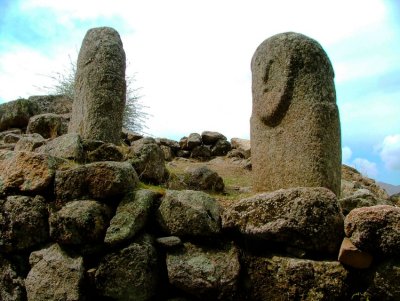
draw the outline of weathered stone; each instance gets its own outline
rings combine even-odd
[[[0,174],[0,194],[16,191],[31,193],[37,193],[45,191],[52,182],[56,169],[63,161],[61,159],[44,154],[40,154],[29,152],[24,152],[0,151],[0,170],[2,171]]]
[[[201,135],[197,133],[192,133],[188,136],[187,140],[187,144],[186,147],[188,150],[192,150],[196,147],[201,145],[202,144]]]
[[[123,156],[122,152],[118,149],[118,147],[111,143],[106,143],[104,144],[92,151],[87,154],[86,158],[88,162],[105,161],[121,161],[123,160]]]
[[[83,139],[89,139],[100,140],[117,144],[121,143],[122,119],[125,106],[126,92],[125,69],[126,65],[124,52],[122,42],[117,31],[108,27],[91,28],[86,34],[81,47],[78,57],[75,85],[75,96],[72,108],[72,112],[71,121],[69,125],[69,133],[79,133]]]
[[[352,195],[338,200],[343,214],[346,215],[352,210],[356,208],[366,207],[378,205],[393,205],[393,201],[382,199],[378,199],[373,193],[366,189],[359,189]]]
[[[158,219],[161,226],[169,235],[186,236],[212,236],[220,233],[221,229],[221,221],[220,214],[221,210],[216,200],[204,192],[187,190],[181,191],[168,190],[165,195],[158,210]]]
[[[383,300],[387,301],[394,300],[400,300],[400,263],[399,259],[395,259],[384,262],[378,265],[374,270],[372,280],[369,286],[364,295],[365,299],[362,300]]]
[[[179,143],[181,150],[188,150],[187,145],[188,137],[184,136],[186,137],[182,137],[179,142]]]
[[[375,206],[354,209],[346,216],[344,226],[346,235],[356,247],[363,251],[370,253],[373,255],[392,255],[396,256],[400,255],[400,208],[386,205],[379,205]]]
[[[93,200],[81,200],[69,202],[58,211],[51,214],[49,219],[50,229],[50,235],[53,240],[63,245],[82,245],[102,242],[111,217],[111,209],[105,205]]]
[[[232,137],[231,142],[232,149],[235,149],[239,151],[243,156],[243,158],[247,159],[250,158],[251,154],[251,147],[250,140],[238,138],[233,138]]]
[[[348,273],[344,267],[339,262],[327,261],[317,261],[284,257],[273,256],[269,257],[259,257],[248,255],[243,257],[243,263],[247,272],[247,277],[246,281],[249,285],[249,300],[269,300],[273,301],[294,300],[314,301],[321,300],[349,300],[347,279]]]
[[[68,119],[64,116],[56,114],[50,113],[46,113],[44,114],[36,115],[30,118],[29,122],[27,126],[27,132],[28,134],[32,133],[36,133],[40,134],[43,138],[55,138],[59,136],[67,133],[68,125]]]
[[[340,248],[338,257],[338,261],[349,266],[360,269],[364,269],[369,268],[372,262],[373,258],[370,254],[362,251],[357,248],[349,239],[345,237]]]
[[[217,172],[211,170],[205,166],[199,167],[190,167],[185,170],[184,179],[184,183],[187,185],[188,189],[205,191],[209,191],[220,192],[224,190],[224,184],[223,179],[219,176]]]
[[[4,258],[0,254],[0,300],[5,301],[25,301],[25,287],[23,278],[18,275],[14,266],[11,262]]]
[[[29,249],[47,240],[49,236],[48,230],[48,213],[46,204],[44,198],[39,196],[34,197],[22,196],[10,196],[4,201],[0,201],[0,251],[10,253]]]
[[[57,171],[55,178],[55,190],[56,198],[60,201],[67,201],[79,199],[91,199],[102,200],[110,202],[115,201],[126,193],[134,190],[139,181],[136,173],[132,166],[127,162],[106,162],[100,162],[92,163],[80,166],[63,171]]]
[[[161,145],[160,146],[160,147],[164,154],[164,160],[167,161],[172,161],[174,157],[174,154],[172,150],[169,146]]]
[[[31,301],[56,300],[75,301],[83,300],[83,295],[80,290],[84,279],[83,257],[71,257],[63,251],[59,245],[54,244],[45,249],[31,253],[29,260],[32,268],[28,274],[25,282],[27,294],[27,299]]]
[[[325,187],[331,190],[339,197],[340,191],[341,167],[341,148],[339,115],[336,100],[334,82],[334,72],[328,57],[318,42],[300,34],[290,32],[276,35],[264,41],[257,49],[252,59],[252,78],[253,108],[251,120],[251,142],[253,173],[253,187],[255,191],[272,191],[283,188],[302,187]]]
[[[227,138],[224,135],[218,132],[207,131],[203,131],[201,135],[202,142],[206,145],[215,145],[215,142],[216,144],[218,140],[225,140],[226,142]]]
[[[190,151],[186,150],[181,150],[177,151],[177,157],[188,158],[190,157],[191,153]]]
[[[159,138],[155,141],[160,145],[166,146],[171,148],[172,151],[175,152],[179,150],[180,148],[179,142],[170,139],[164,138]]]
[[[149,190],[139,190],[132,194],[127,194],[118,206],[115,216],[111,220],[105,236],[104,243],[111,245],[115,245],[133,238],[139,231],[143,229],[148,220],[154,201],[158,197],[156,193]]]
[[[214,156],[225,156],[231,149],[231,144],[226,140],[221,139],[217,141],[211,149],[211,155]]]
[[[75,133],[66,134],[56,138],[52,140],[46,141],[44,145],[35,149],[35,152],[44,153],[48,154],[52,156],[63,158],[80,162],[84,159],[83,147],[81,139],[79,135]]]
[[[156,239],[156,242],[160,245],[165,248],[173,248],[181,245],[182,243],[181,239],[179,237],[175,236],[169,236],[165,237],[161,237]]]
[[[191,158],[194,158],[202,160],[209,160],[211,157],[211,150],[209,146],[201,145],[194,147],[191,152]]]
[[[11,133],[6,135],[5,134],[3,141],[6,144],[17,143],[20,139],[21,136],[16,134]]]
[[[32,101],[25,99],[18,99],[13,101],[5,103],[0,105],[0,132],[12,128],[25,128],[28,124],[30,117],[36,115],[38,112],[38,107],[36,103]]]
[[[30,152],[41,146],[45,143],[45,139],[39,134],[36,133],[32,134],[23,134],[15,145],[15,151],[26,151]]]
[[[399,208],[400,206],[400,193],[396,193],[398,194],[395,194],[391,196],[390,195],[390,200],[393,204],[398,206]]]
[[[365,177],[359,172],[354,168],[343,164],[341,169],[342,177],[342,185],[341,197],[343,198],[350,197],[356,193],[361,189],[370,191],[374,195],[376,199],[385,200],[389,199],[387,192],[383,189],[372,179]]]
[[[122,132],[121,135],[123,140],[124,140],[127,145],[131,145],[133,142],[143,138],[143,135],[140,134],[124,128],[122,128]]]
[[[5,137],[6,136],[10,134],[12,134],[20,136],[22,133],[21,129],[15,128],[14,129],[10,129],[3,131],[0,132],[0,141],[3,141]]]
[[[127,156],[130,162],[138,174],[140,179],[143,181],[154,184],[160,184],[165,182],[168,176],[168,171],[165,165],[164,154],[160,147],[155,143],[154,139],[143,138],[142,140],[135,141],[129,152]]]
[[[270,193],[265,193],[244,199],[238,202],[224,211],[222,218],[223,228],[234,230],[249,238],[266,240],[280,243],[305,250],[333,253],[337,253],[343,238],[343,216],[335,196],[332,192],[325,188],[292,188],[294,189],[280,190]]]
[[[190,243],[185,243],[183,248],[176,249],[175,251],[167,253],[167,267],[169,280],[171,284],[184,291],[202,300],[231,300],[235,295],[237,290],[240,268],[238,250],[231,244],[222,247],[216,248],[199,247]]]
[[[95,281],[96,287],[100,295],[111,298],[114,300],[136,301],[149,300],[157,293],[156,289],[158,278],[157,254],[150,236],[146,235],[140,237],[127,247],[123,249],[107,255],[102,259],[95,275]]]
[[[41,95],[37,96],[32,96],[28,98],[28,100],[34,102],[38,107],[39,114],[51,113],[58,114],[66,114],[71,113],[73,100],[69,97],[65,95]]]

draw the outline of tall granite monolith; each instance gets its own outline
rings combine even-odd
[[[272,36],[259,45],[251,61],[253,104],[251,122],[251,144],[253,176],[253,187],[255,191],[273,191],[283,188],[302,187],[326,187],[339,196],[340,191],[341,171],[341,146],[340,123],[334,83],[334,72],[328,56],[318,42],[308,37],[297,33],[289,32]]]
[[[80,134],[82,138],[87,139],[99,140],[119,144],[122,127],[123,114],[125,105],[126,93],[126,85],[125,76],[126,60],[122,42],[117,31],[108,27],[91,28],[85,35],[78,57],[77,68],[75,82],[75,95],[72,110],[72,114],[68,132]]]

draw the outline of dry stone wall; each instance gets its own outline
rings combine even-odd
[[[197,162],[222,154],[249,160],[250,152],[249,141],[233,138],[230,144],[221,133],[207,131],[200,134],[192,134],[178,142],[163,138],[155,139],[124,132],[118,139],[123,145],[83,137],[77,133],[64,134],[58,131],[58,122],[49,122],[45,128],[49,139],[37,133],[42,127],[27,127],[36,115],[47,113],[64,114],[71,111],[63,109],[64,97],[34,97],[39,102],[20,101],[0,106],[0,195],[0,300],[13,301],[67,300],[72,301],[105,300],[313,300],[400,300],[399,210],[373,180],[364,178],[356,171],[343,166],[342,198],[325,187],[297,187],[251,195],[222,206],[217,197],[225,198],[222,178],[207,168],[189,169],[183,187],[167,189],[171,176],[165,166],[166,154],[188,156]],[[45,112],[42,107],[55,108],[60,111]],[[213,190],[211,194],[194,190]],[[146,189],[146,184],[161,185]]]

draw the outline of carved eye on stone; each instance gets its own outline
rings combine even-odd
[[[291,60],[279,61],[271,60],[265,65],[264,72],[262,79],[262,94],[257,96],[260,98],[257,100],[258,106],[258,115],[265,124],[269,126],[275,126],[280,123],[286,112],[291,100],[293,83],[292,83],[293,79],[291,75]]]

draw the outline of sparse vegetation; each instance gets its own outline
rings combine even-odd
[[[123,121],[123,127],[134,132],[144,134],[147,128],[145,123],[149,116],[149,115],[145,110],[148,108],[140,101],[141,95],[139,94],[140,88],[135,87],[135,76],[126,76],[127,91],[126,92],[126,102]],[[49,94],[61,95],[65,95],[73,99],[75,91],[75,77],[77,69],[76,63],[69,57],[69,68],[64,69],[62,72],[56,72],[48,76],[54,83],[53,85],[41,87],[42,90]]]

